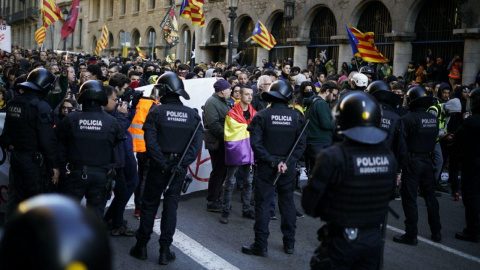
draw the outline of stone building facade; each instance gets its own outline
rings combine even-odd
[[[464,66],[463,83],[471,83],[480,69],[480,8],[477,0],[258,0],[239,0],[233,32],[233,52],[242,51],[239,61],[246,65],[260,65],[262,59],[272,60],[292,57],[294,64],[302,67],[306,66],[308,58],[314,59],[324,52],[327,58],[336,58],[339,68],[343,62],[350,62],[352,54],[346,31],[345,25],[349,24],[365,32],[370,31],[375,32],[375,40],[378,48],[391,61],[396,75],[402,75],[411,60],[418,61],[427,57],[429,49],[434,57],[441,56],[448,62],[456,53],[463,57]],[[193,33],[196,33],[196,61],[226,61],[228,53],[228,40],[230,25],[229,11],[230,0],[205,0],[204,10],[206,23],[204,27],[192,26],[189,20],[178,17],[180,43],[171,49],[163,39],[163,34],[159,25],[173,1],[175,1],[177,16],[182,0],[81,0],[79,19],[75,33],[67,41],[67,50],[92,52],[101,34],[102,25],[106,24],[109,30],[109,46],[103,53],[119,54],[123,46],[128,45],[132,50],[137,44],[147,55],[154,51],[159,59],[168,56],[184,61],[189,59]],[[2,15],[13,28],[15,44],[20,44],[25,33],[25,47],[35,47],[33,33],[40,24],[38,16],[27,15],[29,23],[25,32],[23,32],[23,20],[18,19],[19,8],[12,9],[14,0],[1,0]],[[249,40],[255,24],[259,19],[277,39],[277,46],[269,52]],[[61,49],[63,44],[59,35],[61,22],[54,24],[53,40],[48,36],[51,30],[47,32],[47,48]],[[287,20],[284,15],[285,2],[294,2],[294,17]],[[57,0],[61,9],[70,8],[71,1]],[[40,6],[41,0],[25,0],[30,4]],[[8,22],[12,17],[16,18],[12,23]],[[151,33],[155,33],[155,40],[151,38]],[[9,4],[9,12],[4,11]]]

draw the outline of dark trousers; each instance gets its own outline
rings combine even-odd
[[[92,209],[99,218],[103,218],[106,201],[107,170],[99,168],[88,167],[85,175],[82,170],[72,170],[64,183],[60,183],[59,186],[60,193],[70,196],[80,202],[84,196],[86,198],[87,208]]]
[[[135,205],[135,209],[138,210],[140,209],[141,202],[145,185],[145,180],[147,175],[148,169],[148,156],[146,152],[140,152],[136,154],[136,156],[138,164],[138,175],[139,181],[135,189],[135,200],[134,198]]]
[[[337,233],[327,237],[322,242],[320,247],[316,250],[311,262],[311,269],[314,270],[326,269],[345,270],[349,269],[368,270],[377,269],[381,254],[382,236],[382,231],[378,228],[373,229],[359,230],[357,239],[352,242],[347,241],[341,233]]]
[[[10,166],[11,166],[9,178],[10,189],[6,211],[6,222],[15,211],[19,203],[31,197],[48,191],[47,187],[50,182],[43,167],[33,161],[34,152],[30,151],[13,151],[10,158]]]
[[[126,151],[125,160],[125,164],[124,171],[126,182],[128,193],[128,198],[132,197],[131,196],[135,190],[139,182],[139,177],[137,167],[137,162],[134,154],[130,151]]]
[[[114,178],[115,182],[115,186],[114,193],[115,196],[110,205],[110,206],[105,214],[104,218],[107,222],[111,220],[112,227],[115,228],[122,226],[123,220],[123,215],[125,207],[129,200],[128,191],[123,168],[119,168],[115,169],[116,174]]]
[[[208,150],[211,158],[212,169],[209,180],[208,184],[207,201],[211,202],[214,201],[219,200],[221,193],[222,186],[226,176],[227,168],[225,161],[225,149],[223,140],[219,143],[219,148],[216,150]]]
[[[308,176],[311,174],[315,165],[316,158],[318,154],[323,149],[331,145],[331,143],[308,143],[304,154],[305,158],[306,167]]]
[[[255,203],[255,221],[254,228],[256,245],[263,248],[267,248],[268,244],[270,215],[270,201],[276,190],[272,185],[277,172],[277,168],[273,168],[264,162],[259,162],[256,172],[255,179],[254,195]],[[287,164],[288,169],[286,173],[281,176],[277,183],[278,200],[278,204],[281,216],[281,230],[283,234],[283,241],[284,245],[294,245],[295,241],[296,217],[296,210],[293,199],[293,195],[295,184],[295,164]]]
[[[406,233],[409,237],[416,238],[418,233],[417,224],[418,220],[417,197],[419,187],[420,187],[420,191],[423,195],[427,206],[428,220],[430,227],[432,233],[439,233],[441,229],[439,210],[439,204],[436,197],[435,190],[435,182],[433,174],[433,167],[431,157],[410,157],[410,159],[402,174],[402,185],[401,189],[402,195],[402,204],[405,214]]]
[[[171,175],[170,173],[164,174],[160,168],[156,167],[150,167],[147,177],[140,211],[141,215],[140,224],[139,228],[136,233],[137,244],[146,245],[148,242],[153,231],[154,219],[160,204],[160,199],[168,182]],[[186,168],[182,168],[180,172],[177,173],[170,187],[164,195],[163,208],[161,219],[161,233],[159,241],[160,246],[170,246],[172,242],[175,231],[177,219],[177,210],[180,197],[181,188],[185,178],[186,172]]]
[[[480,176],[478,172],[478,169],[480,165],[479,161],[474,162],[471,160],[462,161],[462,177],[461,179],[462,183],[461,187],[462,193],[462,198],[465,208],[465,214],[466,226],[465,233],[473,235],[480,235]]]
[[[449,177],[448,181],[451,183],[452,195],[454,195],[459,192],[459,184],[460,182],[458,178],[459,162],[459,157],[455,150],[450,148],[448,148],[449,156]]]

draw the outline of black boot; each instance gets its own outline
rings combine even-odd
[[[255,244],[247,245],[243,245],[242,248],[242,253],[249,255],[254,255],[263,257],[267,257],[268,256],[268,252],[266,248],[263,248],[259,247],[254,243]]]
[[[159,263],[161,265],[168,265],[169,262],[173,262],[176,258],[175,253],[171,251],[170,250],[169,246],[161,246],[160,250]]]
[[[132,247],[130,251],[130,255],[138,259],[142,260],[146,260],[148,257],[147,252],[146,245],[141,245],[137,243],[134,247]]]
[[[414,246],[418,245],[418,241],[416,237],[411,237],[406,234],[402,234],[404,235],[396,235],[393,237],[393,241],[398,243],[411,245]]]

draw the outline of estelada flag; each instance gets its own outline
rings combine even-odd
[[[74,0],[71,7],[70,11],[63,26],[62,25],[61,34],[63,39],[64,39],[69,35],[74,32],[79,11],[79,0]]]
[[[357,29],[351,26],[346,25],[346,27],[350,42],[353,54],[362,57],[364,61],[368,62],[381,63],[389,62],[389,60],[382,55],[379,51],[375,45],[374,40],[374,32],[369,32],[363,33]]]
[[[43,0],[42,3],[41,10],[41,14],[43,22],[45,27],[47,27],[51,24],[57,21],[62,20],[62,14],[59,7],[58,6],[54,0]]]
[[[276,44],[277,43],[275,39],[272,34],[268,31],[261,21],[258,21],[252,34],[252,39],[264,48],[268,50],[271,50]]]
[[[43,26],[41,26],[35,33],[35,41],[37,42],[39,46],[43,46],[42,45],[45,39],[46,35],[46,28]]]
[[[136,45],[135,46],[138,52],[138,54],[142,59],[146,59],[147,58],[143,53],[140,48]]]
[[[205,19],[203,11],[204,0],[183,0],[181,5],[180,14],[181,17],[190,19],[192,23],[192,25],[200,25],[200,27],[206,26],[205,25]]]

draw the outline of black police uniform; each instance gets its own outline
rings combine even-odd
[[[289,109],[285,103],[274,101],[269,108],[259,111],[252,120],[248,128],[250,135],[250,139],[255,158],[258,162],[254,181],[255,217],[255,223],[254,227],[255,237],[255,248],[266,251],[269,234],[270,211],[269,205],[275,191],[272,185],[278,170],[277,166],[280,161],[284,161],[299,135],[304,124],[304,120],[298,111]],[[287,172],[281,175],[277,183],[278,201],[279,209],[282,216],[281,225],[283,236],[284,247],[289,248],[293,248],[295,241],[296,215],[296,210],[293,199],[293,192],[295,187],[296,163],[304,152],[306,145],[306,136],[305,132],[300,139],[287,165]]]
[[[87,207],[93,209],[99,218],[103,217],[107,194],[112,191],[107,189],[107,175],[113,162],[113,149],[115,145],[124,139],[124,132],[115,118],[102,110],[99,104],[92,106],[87,103],[82,105],[82,112],[73,112],[67,115],[62,122],[57,128],[57,133],[60,141],[64,146],[66,150],[66,157],[70,171],[65,182],[59,184],[59,188],[61,193],[72,196],[79,201],[85,196],[87,203]]]
[[[462,165],[461,190],[462,194],[462,198],[465,208],[465,214],[466,228],[461,232],[456,233],[456,238],[462,240],[476,242],[480,242],[480,174],[477,172],[480,167],[480,142],[478,139],[480,136],[480,110],[467,118],[464,123],[454,134],[452,147],[459,157]],[[472,90],[472,96],[475,90],[480,92],[480,88]]]
[[[202,138],[203,128],[199,128],[174,178],[168,190],[165,189],[171,176],[171,171],[178,162],[188,143],[197,125],[201,120],[199,115],[192,109],[183,105],[176,94],[169,94],[161,99],[162,105],[158,106],[148,114],[144,126],[146,147],[150,160],[150,167],[148,171],[140,212],[141,216],[139,228],[136,233],[137,246],[146,246],[153,231],[154,219],[157,212],[162,194],[164,198],[161,222],[161,233],[159,241],[161,247],[169,247],[172,243],[177,221],[177,211],[180,194],[187,170],[187,166],[193,162],[200,152],[202,145]]]
[[[402,204],[405,214],[406,233],[402,238],[411,244],[416,244],[418,215],[417,204],[417,196],[419,187],[424,196],[428,212],[428,219],[432,235],[437,240],[440,234],[441,226],[439,212],[439,206],[435,192],[435,184],[433,170],[432,158],[431,154],[434,148],[439,129],[438,118],[427,112],[425,107],[422,106],[417,108],[411,108],[411,112],[402,117],[405,131],[405,136],[408,152],[408,160],[407,165],[403,168],[401,192],[402,198]],[[396,238],[397,242],[404,242],[400,239]]]
[[[391,198],[395,186],[396,170],[397,163],[391,151],[384,144],[371,145],[363,144],[352,141],[348,141],[322,150],[317,158],[313,172],[308,184],[303,191],[302,204],[307,214],[315,217],[319,217],[328,224],[318,231],[319,240],[322,241],[321,246],[316,250],[311,262],[312,269],[349,269],[354,265],[363,266],[367,269],[374,269],[378,264],[381,255],[382,237],[381,225],[387,212],[388,202]],[[346,233],[347,229],[350,233]]]
[[[11,168],[9,197],[6,214],[7,221],[19,203],[24,200],[35,195],[49,191],[51,173],[49,172],[48,168],[59,168],[57,157],[58,150],[53,128],[53,120],[50,106],[43,99],[41,93],[35,92],[31,90],[25,90],[24,94],[14,97],[7,105],[7,109],[4,128],[2,135],[2,146],[6,149],[13,147],[10,160]]]

